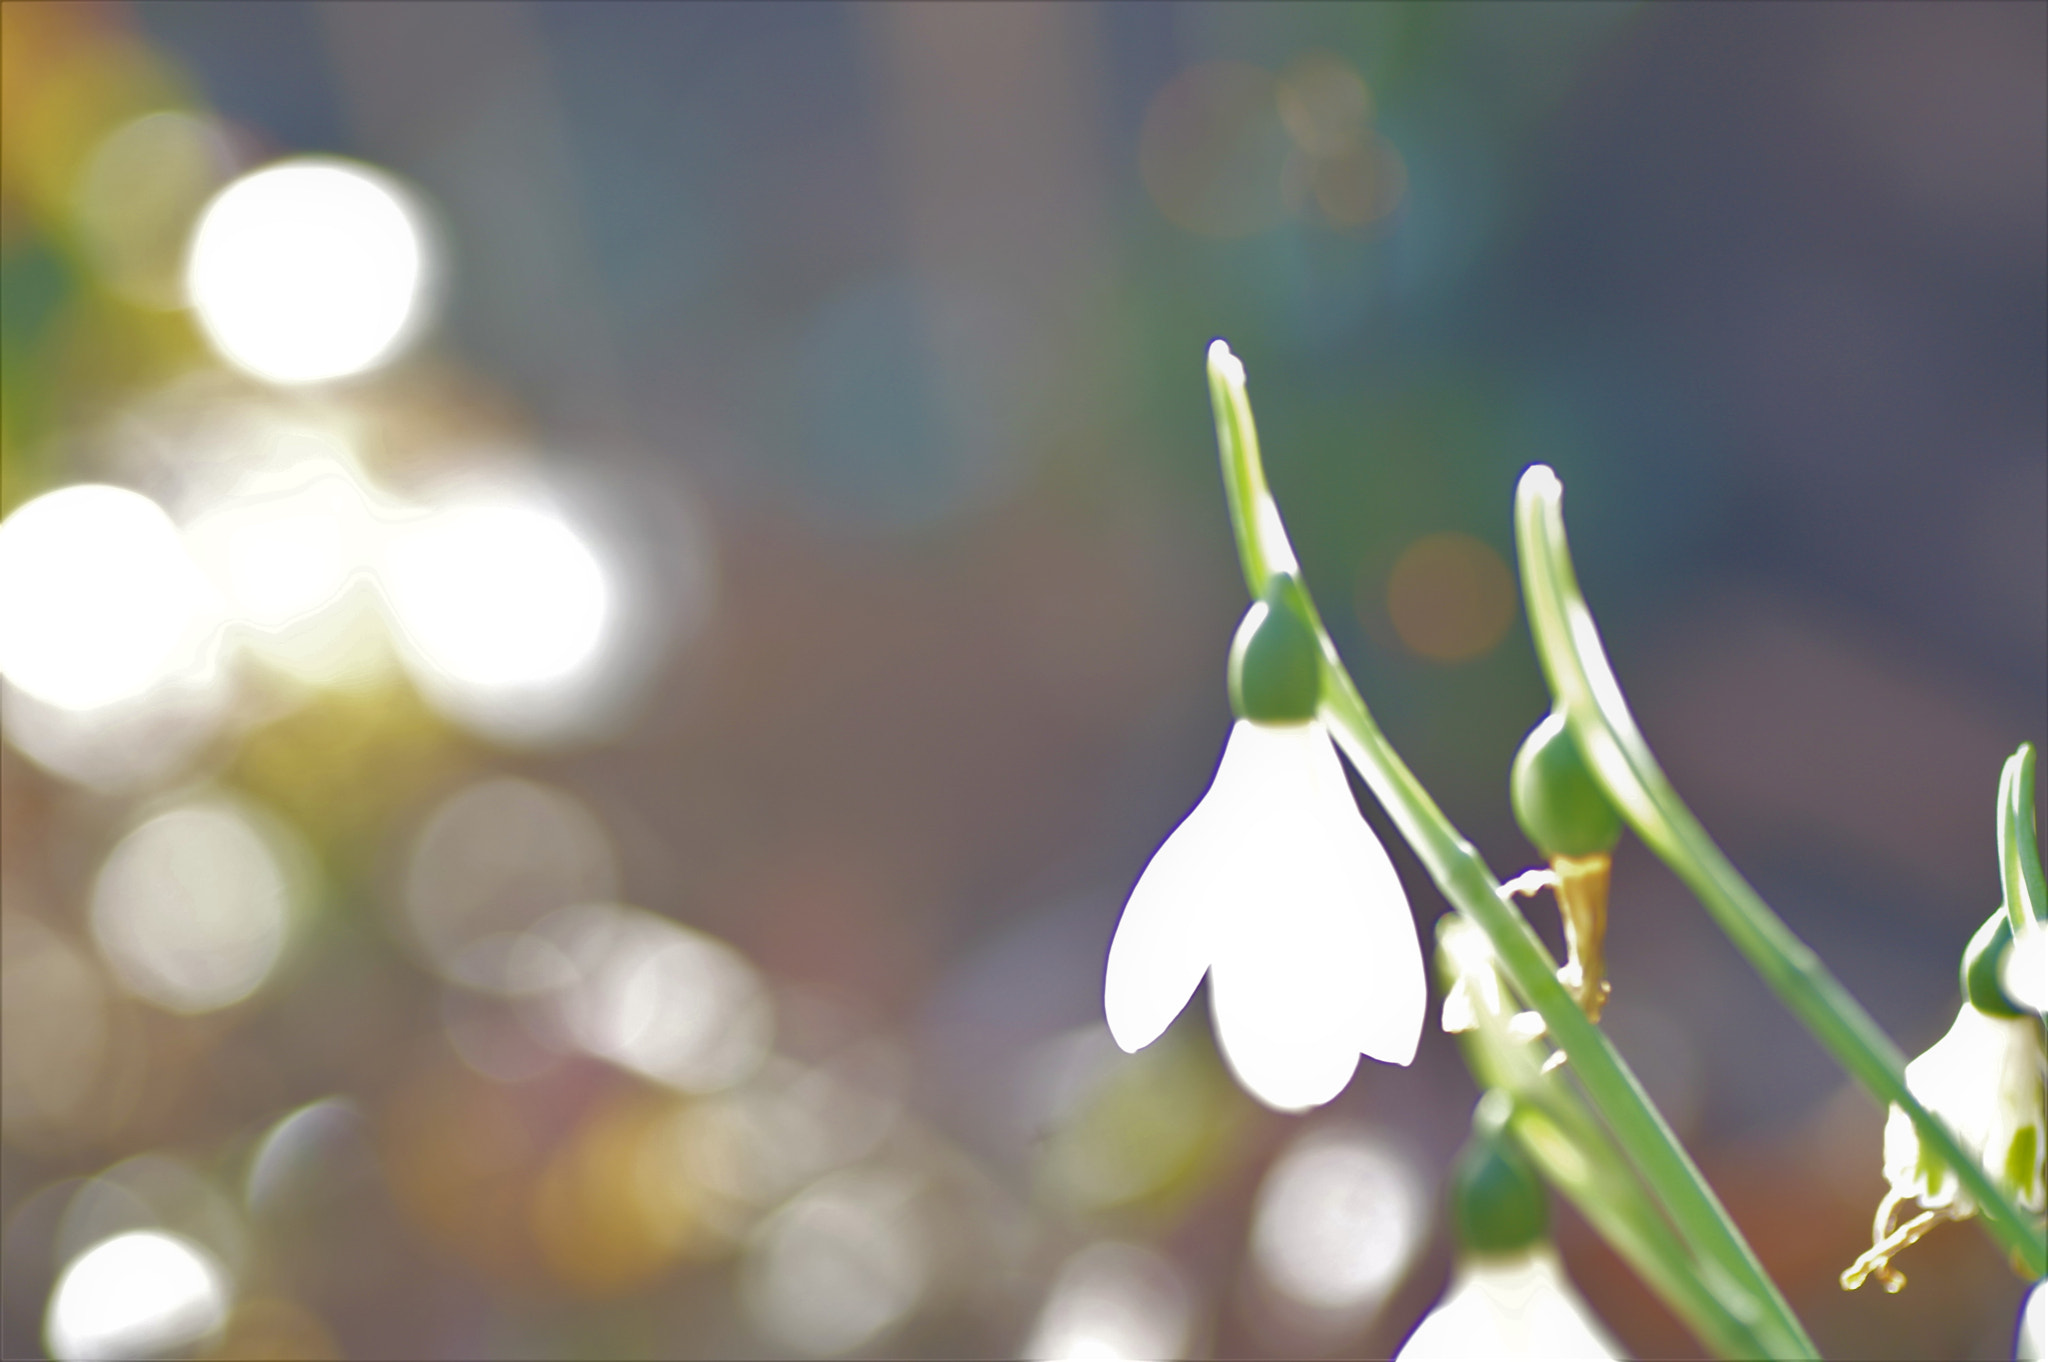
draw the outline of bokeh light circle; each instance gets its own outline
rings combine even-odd
[[[225,1322],[229,1297],[223,1272],[208,1253],[183,1237],[158,1231],[133,1231],[108,1238],[77,1257],[66,1268],[53,1291],[46,1319],[45,1340],[53,1356],[66,1362],[158,1356],[184,1349],[218,1333]]]
[[[1091,1244],[1073,1255],[1061,1268],[1023,1356],[1048,1359],[1136,1359],[1186,1356],[1193,1329],[1194,1293],[1170,1260],[1144,1246],[1107,1241]]]
[[[371,168],[339,160],[305,158],[274,164],[233,181],[208,204],[196,230],[187,264],[187,291],[207,336],[227,360],[260,378],[287,385],[334,379],[366,370],[392,358],[417,321],[428,268],[420,218],[396,184]]]
[[[1435,662],[1458,663],[1484,656],[1500,643],[1515,619],[1517,596],[1514,576],[1498,552],[1481,540],[1463,533],[1440,533],[1421,537],[1401,553],[1388,578],[1387,610],[1400,640],[1415,654]]]
[[[1270,1169],[1258,1196],[1251,1239],[1252,1257],[1262,1279],[1285,1300],[1318,1311],[1365,1311],[1377,1306],[1406,1270],[1427,1231],[1429,1208],[1420,1172],[1366,1130],[1326,1129],[1308,1132],[1286,1150]]]
[[[911,1314],[924,1293],[932,1271],[931,1248],[915,1204],[916,1186],[901,1174],[863,1167],[832,1174],[793,1199],[760,1225],[741,1267],[741,1296],[762,1331],[786,1349],[805,1356],[830,1357],[863,1347]]]
[[[530,688],[569,680],[597,654],[611,611],[611,585],[592,547],[566,521],[545,507],[512,501],[489,501],[456,505],[431,514],[396,536],[382,564],[381,579],[402,633],[418,661],[455,685],[486,689]]]
[[[1196,235],[1225,240],[1249,237],[1278,226],[1288,216],[1282,181],[1291,143],[1280,113],[1274,76],[1261,68],[1240,62],[1212,62],[1189,67],[1159,91],[1148,107],[1140,134],[1138,152],[1140,178],[1154,204],[1167,219]]]
[[[0,526],[0,673],[24,693],[68,711],[92,709],[143,694],[165,678],[205,626],[207,592],[170,518],[154,501],[132,490],[101,484],[77,484],[46,493],[18,507]]]
[[[120,983],[128,992],[173,1012],[195,1015],[242,1001],[264,981],[282,953],[290,916],[290,886],[278,852],[245,814],[227,804],[205,803],[172,810],[144,822],[117,845],[102,867],[92,892],[91,930]]]

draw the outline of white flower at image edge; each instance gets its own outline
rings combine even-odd
[[[2025,1208],[2038,1214],[2048,1202],[2044,1195],[2044,1088],[2048,1088],[2048,1061],[2039,1017],[1993,1017],[1965,1001],[1950,1032],[1905,1069],[1908,1088],[1933,1112],[1947,1121],[1964,1148],[1976,1156],[1991,1177]],[[1942,1210],[1955,1219],[1973,1214],[1976,1206],[1951,1169],[1923,1153],[1917,1131],[1902,1108],[1891,1107],[1884,1135],[1884,1170],[1895,1198],[1916,1200],[1925,1210]]]
[[[2015,1362],[2048,1362],[2048,1281],[2035,1283],[2024,1299],[2018,1323],[2015,1350]]]
[[[1214,1024],[1222,1052],[1242,1084],[1269,1107],[1298,1111],[1329,1101],[1345,1088],[1361,1055],[1404,1066],[1414,1058],[1427,1001],[1421,950],[1406,897],[1384,849],[1361,817],[1326,730],[1319,723],[1269,724],[1236,722],[1208,792],[1156,852],[1129,898],[1110,949],[1105,986],[1107,1024],[1120,1047],[1129,1053],[1152,1043],[1180,1013],[1207,972]]]
[[[1454,1359],[1488,1362],[1512,1358],[1575,1359],[1614,1359],[1621,1350],[1590,1317],[1547,1244],[1520,1253],[1499,1257],[1476,1257],[1461,1263],[1449,1294],[1420,1323],[1396,1355],[1396,1362],[1449,1362]]]

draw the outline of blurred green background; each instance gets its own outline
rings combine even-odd
[[[1247,362],[1272,479],[1337,642],[1395,745],[1503,877],[1534,861],[1507,814],[1508,760],[1545,705],[1507,566],[1512,479],[1540,459],[1564,477],[1581,577],[1649,740],[1731,857],[1909,1053],[1947,1028],[1961,946],[1997,897],[1991,814],[1999,761],[2048,726],[2048,8],[2040,5],[893,5],[8,3],[0,9],[0,728],[4,1005],[0,1339],[9,1358],[105,1347],[112,1303],[46,1328],[54,1282],[87,1249],[125,1231],[169,1231],[188,1252],[187,1351],[242,1358],[905,1356],[1386,1356],[1442,1286],[1449,1262],[1437,1192],[1476,1095],[1445,1036],[1303,1118],[1261,1110],[1222,1073],[1199,1007],[1141,1056],[1118,1054],[1100,1020],[1101,962],[1125,892],[1205,781],[1228,723],[1222,658],[1243,603],[1217,479],[1201,354],[1221,334]],[[1830,1356],[2007,1356],[2020,1284],[1973,1228],[1940,1229],[1902,1258],[1904,1294],[1838,1291],[1878,1200],[1881,1112],[1844,1082],[1639,846],[1617,859],[1606,1022]],[[1586,1297],[1638,1356],[1693,1353],[1672,1320],[1568,1214],[1559,1243]],[[328,158],[315,193],[215,196],[292,157]],[[1444,903],[1390,837],[1424,931]]]

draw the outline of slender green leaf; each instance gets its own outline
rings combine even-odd
[[[1300,577],[1298,563],[1265,480],[1242,367],[1222,341],[1209,349],[1209,379],[1232,523],[1248,590],[1256,599],[1275,575],[1283,576],[1303,617],[1313,626],[1323,653],[1324,684],[1319,715],[1447,899],[1483,930],[1511,987],[1543,1020],[1621,1148],[1707,1275],[1717,1283],[1715,1298],[1730,1317],[1730,1330],[1748,1329],[1769,1357],[1813,1357],[1815,1348],[1692,1161],[1602,1032],[1588,1020],[1554,973],[1557,967],[1528,923],[1506,900],[1480,855],[1455,829],[1383,736],[1338,656]]]
[[[2026,1217],[1952,1134],[1909,1090],[1903,1078],[1904,1057],[1871,1018],[1741,877],[1678,797],[1634,723],[1577,583],[1565,535],[1561,485],[1549,468],[1537,464],[1526,470],[1517,489],[1516,528],[1525,599],[1537,652],[1556,703],[1599,780],[1632,828],[1684,881],[1763,979],[1847,1071],[1879,1099],[1906,1110],[1925,1145],[1953,1169],[1980,1208],[1986,1227],[2032,1278],[2048,1273],[2048,1250],[2039,1224]]]
[[[2044,890],[2044,878],[2037,842],[2034,800],[2035,752],[2030,743],[2023,743],[2003,766],[1998,795],[1997,841],[2005,905],[2015,931],[2022,930],[2030,919],[2036,922],[2048,920],[2048,890]]]

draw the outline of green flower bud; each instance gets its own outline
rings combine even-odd
[[[1461,1152],[1451,1174],[1450,1190],[1453,1227],[1459,1244],[1468,1253],[1490,1255],[1509,1254],[1526,1248],[1546,1238],[1548,1227],[1548,1199],[1544,1183],[1506,1130],[1513,1099],[1496,1090],[1485,1095],[1475,1112],[1473,1136]]]
[[[1548,857],[1582,857],[1610,851],[1620,836],[1621,818],[1595,780],[1576,742],[1570,737],[1563,714],[1554,710],[1531,731],[1515,757],[1511,772],[1511,800],[1516,818],[1526,835]]]
[[[1286,577],[1275,575],[1260,600],[1252,605],[1235,635],[1229,659],[1228,682],[1233,709],[1239,717],[1258,723],[1281,724],[1306,722],[1315,716],[1321,688],[1320,649],[1314,634],[1288,597]]]
[[[2002,906],[1975,933],[1964,951],[1961,968],[1962,989],[1969,1004],[1987,1015],[2010,1018],[2032,1015],[2007,997],[2001,982],[2001,967],[2014,939],[2010,917]]]

